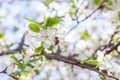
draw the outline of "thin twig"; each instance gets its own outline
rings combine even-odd
[[[112,44],[111,43],[114,37],[119,31],[118,29],[120,26],[117,26],[113,34],[112,35],[108,44]]]
[[[95,50],[93,55],[93,59],[96,59],[97,58],[97,54],[96,53],[99,49],[101,51],[106,50],[104,51],[105,55],[110,53],[111,51],[115,50],[120,54],[118,50],[117,49],[120,44],[120,41],[118,41],[114,43],[112,43],[112,41],[114,37],[119,31],[118,29],[120,26],[117,26],[114,32],[111,36],[109,41],[108,44],[100,46],[100,47]]]
[[[106,55],[110,53],[114,50],[118,50],[117,49],[120,44],[120,41],[113,43],[101,46],[95,50],[94,54],[93,55],[93,59],[96,59],[97,57],[96,51],[97,52],[99,50],[104,52],[104,55]]]
[[[105,55],[110,53],[112,51],[117,49],[120,44],[120,41],[119,41],[115,43],[107,49],[105,51]]]
[[[78,21],[78,16],[77,18],[77,25],[72,28],[66,33],[69,34],[72,30],[76,28],[77,26],[78,25],[83,22],[87,20],[89,18],[98,10],[102,8],[103,8],[103,3],[104,5],[105,0],[103,0],[97,8],[91,13],[83,19],[80,21]]]
[[[4,73],[8,75],[14,79],[15,80],[21,80],[19,78],[11,74],[8,74],[6,71],[8,67],[7,67],[1,72],[0,73]]]
[[[16,51],[22,52],[20,51],[23,50],[24,43],[25,41],[25,36],[27,33],[26,31],[23,35],[23,36],[20,43],[19,44],[19,45],[16,49]]]
[[[12,50],[7,49],[9,50],[7,51],[2,51],[0,54],[0,56],[6,55],[13,54],[16,52],[20,52],[25,49],[23,47],[28,45],[24,44],[25,40],[25,36],[27,33],[26,31],[23,35],[19,44],[18,47]]]

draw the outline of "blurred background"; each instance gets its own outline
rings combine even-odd
[[[16,48],[19,44],[24,33],[24,32],[28,31],[28,22],[24,18],[28,18],[36,21],[40,23],[44,21],[44,15],[53,17],[54,16],[63,17],[64,23],[62,23],[63,29],[67,32],[77,24],[77,22],[73,19],[71,19],[72,11],[74,12],[74,8],[71,8],[71,4],[70,0],[55,0],[52,2],[52,0],[0,0],[0,33],[4,34],[5,39],[0,40],[0,49],[0,53],[2,53],[1,51],[7,51],[6,47],[10,47],[11,50]],[[116,19],[114,19],[114,15],[111,20],[107,19],[106,18],[110,17],[111,13],[116,11],[117,9],[118,11],[118,5],[115,4],[117,3],[113,3],[111,8],[108,4],[108,6],[110,10],[103,9],[103,13],[102,10],[98,11],[86,21],[82,23],[74,30],[67,36],[66,41],[70,42],[72,45],[73,43],[72,48],[76,42],[79,41],[76,45],[80,49],[81,53],[85,53],[81,55],[82,59],[86,55],[90,55],[94,50],[99,45],[104,44],[109,41],[110,37],[110,36],[114,31],[115,27],[113,27],[119,24],[115,24],[117,23],[111,25],[111,21],[116,21]],[[100,80],[99,75],[95,72],[80,68],[79,68],[75,66],[73,70],[72,66],[63,62],[51,61],[51,63],[47,64],[49,63],[44,64],[43,69],[44,70],[41,70],[40,74],[29,77],[26,79],[23,78],[23,80]],[[80,8],[79,14],[80,16],[79,20],[81,20],[85,18],[85,16],[92,12],[97,6],[92,4],[92,0],[76,0],[76,1],[78,5],[76,6]],[[0,56],[0,71],[4,70],[6,66],[9,66],[11,61],[9,55],[4,55],[6,56]],[[87,30],[90,36],[90,41],[84,40],[80,40],[80,36],[81,32],[85,31]],[[12,78],[6,74],[0,73],[0,79],[3,80],[12,80]],[[90,50],[89,47],[93,49],[93,50]],[[120,2],[119,0],[117,4],[119,4]],[[12,70],[11,67],[8,69]],[[47,1],[51,1],[51,2],[47,2]],[[98,43],[97,45],[95,44]]]

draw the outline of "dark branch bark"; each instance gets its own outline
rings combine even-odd
[[[15,80],[21,80],[19,78],[11,74],[9,74],[6,72],[7,68],[7,67],[2,71],[0,73],[4,73],[8,75],[14,79]]]
[[[112,76],[107,74],[107,73],[102,72],[104,71],[100,71],[98,67],[95,66],[97,65],[93,65],[85,63],[81,64],[79,61],[74,58],[62,56],[61,55],[57,55],[54,53],[48,54],[43,52],[40,54],[35,54],[30,57],[34,57],[42,55],[51,60],[55,60],[62,61],[69,64],[77,66],[83,68],[94,71],[102,75],[106,76],[110,78],[112,78],[116,80],[118,80],[118,78]]]
[[[108,44],[100,46],[100,47],[96,49],[93,55],[93,59],[96,59],[97,58],[97,54],[96,53],[98,50],[103,51],[104,51],[105,55],[106,55],[113,51],[114,50],[115,50],[120,54],[118,50],[117,49],[120,44],[120,41],[118,41],[114,43],[112,43],[112,41],[114,37],[119,31],[118,29],[120,26],[117,26],[114,32],[111,36],[109,41]]]
[[[117,26],[114,32],[111,36],[110,40],[108,44],[110,45],[114,37],[119,31],[118,29],[120,26]]]
[[[17,52],[20,52],[25,49],[22,47],[26,46],[28,46],[24,44],[25,40],[25,36],[27,33],[26,31],[23,35],[23,37],[22,37],[20,42],[17,48],[16,48],[12,50],[7,49],[9,50],[7,51],[2,51],[0,54],[0,56],[6,55],[13,54]]]

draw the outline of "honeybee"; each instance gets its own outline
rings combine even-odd
[[[59,38],[56,36],[54,39],[55,44],[56,46],[59,42]]]

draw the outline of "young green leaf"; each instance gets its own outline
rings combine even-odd
[[[79,60],[80,65],[81,64],[84,64],[84,61],[83,60]]]
[[[35,74],[39,74],[39,70],[38,69],[34,69]]]
[[[112,5],[113,1],[112,3],[112,0],[108,0],[108,5]]]
[[[40,61],[43,61],[44,59],[42,55],[40,56],[39,57]]]
[[[30,25],[29,23],[29,27],[31,31],[38,33],[40,30],[40,26],[39,25],[35,23],[31,23]]]
[[[23,71],[25,70],[26,66],[26,64],[24,63],[20,63],[17,65],[20,70]]]
[[[100,80],[106,80],[103,75],[99,74]]]
[[[0,33],[0,39],[4,37],[4,34],[2,33]]]
[[[50,51],[52,51],[54,47],[52,44],[48,49]]]
[[[44,42],[43,41],[39,44],[42,46],[44,46]]]
[[[73,11],[70,11],[69,14],[72,18],[75,14]]]
[[[29,76],[29,72],[24,72],[24,76],[27,77]]]
[[[91,60],[92,58],[92,56],[88,56],[86,60],[85,61]]]
[[[21,77],[19,76],[21,76],[21,72],[20,71],[19,71],[12,72],[13,75]]]
[[[93,0],[93,2],[95,5],[99,5],[101,1],[102,0]]]
[[[14,54],[10,54],[12,55],[10,57],[18,63],[20,63],[20,61],[16,58]]]
[[[118,18],[120,21],[120,9],[117,13]]]
[[[116,38],[116,37],[112,39],[111,43],[114,43],[118,41],[119,39],[120,38]]]
[[[25,52],[22,51],[21,54],[22,52],[22,58],[23,60],[26,56]]]
[[[36,59],[29,60],[28,63],[32,63],[38,61],[40,59],[38,58],[34,58]]]
[[[57,17],[50,18],[52,17],[48,17],[45,22],[45,27],[43,28],[47,29],[49,27],[56,26],[59,22],[63,21],[59,18]]]
[[[33,23],[37,23],[37,22],[31,19],[27,18],[25,18],[28,22]]]
[[[43,2],[45,6],[49,7],[47,6],[52,2],[54,1],[52,0],[45,0],[47,1]]]
[[[72,7],[73,8],[77,8],[75,3],[74,0],[71,0],[72,4],[71,8]]]
[[[86,40],[88,40],[90,36],[89,35],[88,31],[87,30],[80,34],[82,36],[80,37]]]
[[[86,63],[99,66],[100,64],[98,61],[94,60],[89,60],[87,61],[86,62]]]
[[[34,50],[35,53],[39,53],[43,51],[45,49],[43,48],[45,47],[41,46],[35,49]]]
[[[31,63],[27,63],[26,65],[32,68],[34,68],[34,67]]]

